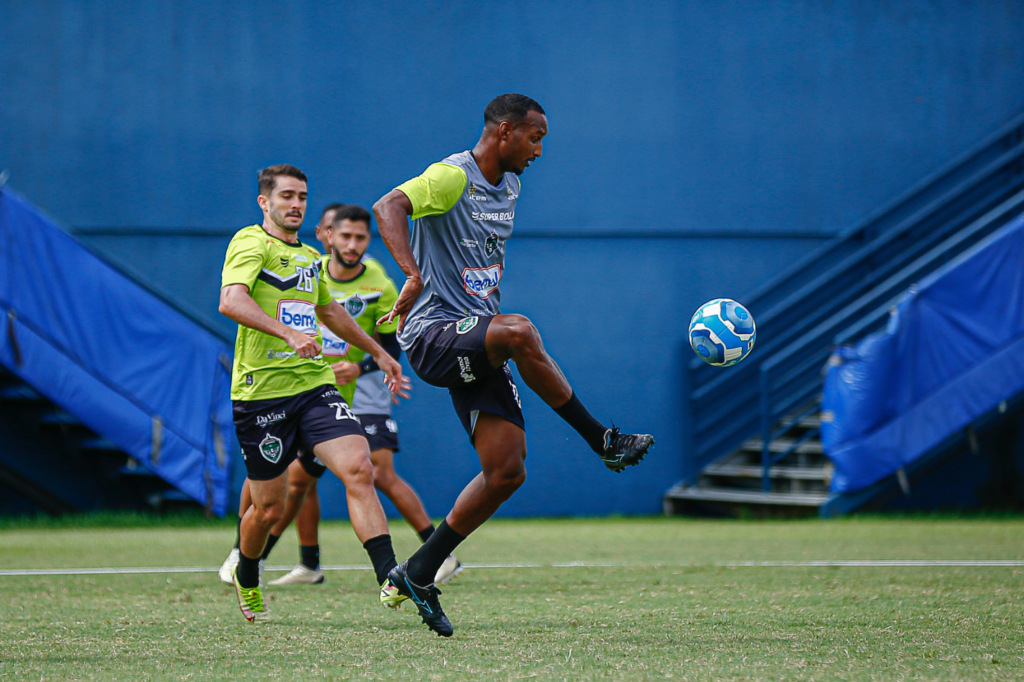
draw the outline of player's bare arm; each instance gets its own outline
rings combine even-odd
[[[343,307],[334,300],[327,304],[316,307],[317,316],[320,321],[341,338],[372,356],[381,370],[385,373],[385,382],[391,391],[403,397],[409,397],[405,392],[408,380],[403,380],[400,364],[385,351],[383,347],[363,331]]]
[[[219,312],[239,324],[282,339],[302,358],[311,358],[321,354],[321,348],[314,338],[292,329],[266,314],[250,295],[248,287],[243,284],[232,284],[222,288],[220,295]]]
[[[374,204],[373,209],[381,236],[396,262],[407,277],[394,307],[390,313],[379,320],[378,324],[392,322],[397,315],[399,318],[398,332],[402,330],[406,317],[423,290],[422,276],[413,254],[410,243],[408,218],[413,212],[412,203],[402,191],[396,189],[391,191]]]

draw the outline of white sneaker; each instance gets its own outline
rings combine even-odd
[[[232,573],[235,567],[238,565],[240,552],[238,548],[233,548],[221,566],[218,572],[218,576],[221,582],[234,586],[234,579]]]
[[[463,568],[461,564],[454,554],[450,554],[439,568],[435,576],[434,584],[437,585],[443,584],[450,580],[462,572]]]
[[[322,584],[325,580],[325,575],[320,569],[312,570],[300,563],[287,574],[269,583],[274,586],[308,584],[309,585],[317,585]]]

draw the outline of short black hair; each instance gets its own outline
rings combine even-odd
[[[515,93],[507,93],[495,97],[486,107],[484,111],[485,126],[492,124],[496,124],[506,121],[513,125],[521,123],[526,119],[529,112],[534,111],[546,116],[546,113],[539,103],[527,96]]]
[[[323,209],[320,216],[321,222],[327,213],[332,211],[336,211],[346,205],[340,202],[336,202],[328,205]]]
[[[342,205],[336,212],[332,222],[332,227],[338,225],[343,220],[349,220],[355,222],[366,222],[368,229],[372,220],[369,212],[361,206],[351,204],[349,205]]]
[[[258,186],[259,194],[266,196],[270,196],[276,185],[276,178],[283,175],[295,178],[307,183],[307,176],[298,168],[289,164],[277,164],[265,168],[260,171],[258,177]]]

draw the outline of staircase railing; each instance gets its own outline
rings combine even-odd
[[[764,435],[762,459],[766,482],[771,465],[791,453],[796,445],[781,453],[771,453],[770,443],[789,430],[771,431],[780,418],[802,408],[820,390],[821,370],[835,335],[884,304],[884,295],[893,295],[899,281],[908,286],[927,266],[918,260],[941,258],[941,248],[956,248],[960,230],[979,239],[998,226],[990,212],[1003,205],[1006,216],[1019,204],[1007,205],[1024,186],[1024,116],[1020,117],[943,169],[929,177],[859,225],[826,244],[743,300],[757,318],[760,344],[745,362],[724,372],[693,359],[689,367],[691,394],[691,442],[688,475],[692,477],[709,463],[728,453],[759,432]]]

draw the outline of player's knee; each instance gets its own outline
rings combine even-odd
[[[345,468],[343,482],[348,488],[354,485],[363,486],[373,486],[374,482],[374,470],[369,457],[352,457]]]
[[[271,527],[277,523],[281,518],[283,514],[283,504],[272,504],[263,507],[257,508],[257,517],[259,522],[264,526]]]
[[[508,345],[516,352],[529,351],[539,347],[539,332],[530,320],[526,316],[515,314],[504,315],[505,339]]]
[[[389,467],[374,467],[373,472],[373,478],[375,487],[383,492],[391,489],[397,480],[397,475],[393,468]]]
[[[300,482],[292,481],[289,484],[289,495],[296,497],[304,497],[308,492],[311,486],[309,482],[305,481]]]
[[[526,471],[524,463],[520,460],[518,461],[511,461],[503,466],[489,472],[485,473],[485,479],[488,486],[493,492],[510,495],[520,488],[525,483],[526,477]]]

